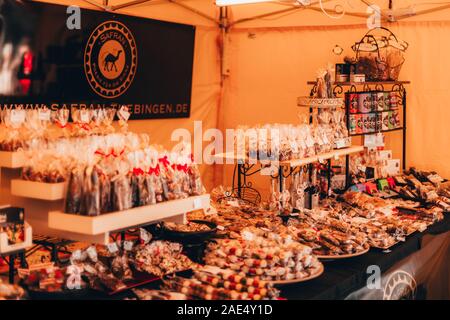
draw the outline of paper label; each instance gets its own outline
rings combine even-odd
[[[72,255],[72,260],[81,260],[81,250],[77,250],[73,252]]]
[[[38,114],[40,122],[41,121],[50,121],[50,119],[51,111],[48,109],[39,109]]]
[[[199,198],[195,199],[194,199],[193,203],[194,209],[201,209],[202,207],[202,200]]]
[[[131,251],[133,247],[133,242],[131,241],[124,241],[123,246],[125,251]]]
[[[150,233],[144,229],[142,228],[140,228],[140,238],[144,243],[145,244],[149,243],[151,241],[152,237]]]
[[[107,244],[107,249],[108,247],[109,252],[113,254],[117,252],[119,249],[116,242],[111,243]]]
[[[25,120],[26,115],[25,110],[11,110],[11,119],[10,119],[12,123],[17,124],[22,124]]]
[[[95,247],[91,246],[92,247],[89,247],[86,251],[89,257],[93,262],[97,262],[98,258],[97,260],[97,252]]]
[[[336,140],[336,146],[338,149],[345,148],[347,146],[346,141],[346,139],[340,139]]]
[[[80,110],[80,121],[83,123],[88,123],[90,122],[89,111],[87,110]]]
[[[228,200],[228,204],[231,206],[235,207],[239,207],[239,202],[236,200]]]

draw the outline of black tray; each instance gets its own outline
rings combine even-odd
[[[204,242],[210,239],[216,234],[217,230],[217,225],[213,222],[201,220],[191,220],[188,222],[192,222],[207,225],[211,230],[192,232],[188,232],[174,231],[169,229],[165,227],[164,223],[161,224],[160,237],[166,240],[184,243],[195,243]]]

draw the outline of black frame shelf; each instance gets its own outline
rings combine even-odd
[[[402,127],[387,130],[383,130],[370,133],[363,133],[349,134],[350,137],[364,136],[371,134],[375,134],[379,132],[386,133],[398,131],[402,131],[402,167],[404,171],[406,167],[406,124],[407,114],[406,101],[407,93],[404,85],[410,84],[410,81],[367,81],[365,82],[337,82],[333,83],[333,92],[336,97],[341,96],[345,99],[345,94],[356,93],[381,92],[396,92],[399,99],[397,108],[383,111],[373,111],[366,113],[350,113],[347,101],[345,103],[347,128],[350,129],[350,115],[361,114],[379,113],[399,110],[403,108]],[[307,84],[313,86],[310,91],[310,96],[313,97],[317,92],[317,81],[307,81]],[[349,169],[349,154],[346,157],[346,185],[348,188],[350,184]],[[310,122],[312,117],[313,108],[310,108]]]
[[[353,134],[349,134],[350,137],[355,137],[360,136],[371,135],[379,133],[386,133],[398,131],[401,131],[405,129],[404,126],[400,127],[391,129],[378,131],[372,132],[361,133]]]

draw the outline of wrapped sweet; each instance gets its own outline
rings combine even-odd
[[[193,266],[193,262],[189,258],[182,254],[182,246],[177,243],[173,243],[165,241],[155,241],[151,243],[141,246],[137,248],[133,263],[137,270],[149,273],[158,276],[162,276],[189,269]]]

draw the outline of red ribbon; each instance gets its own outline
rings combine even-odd
[[[149,173],[150,174],[154,174],[158,176],[160,172],[159,164],[158,166],[157,164],[154,168],[150,167],[149,170],[148,174]]]
[[[107,156],[105,153],[99,150],[95,151],[95,154],[98,155],[105,157]]]
[[[140,168],[134,168],[133,170],[133,174],[138,176],[139,175],[143,175],[144,173],[144,171]]]
[[[180,171],[182,171],[186,173],[188,170],[188,165],[186,164],[182,165],[178,164],[177,166],[177,170]]]
[[[169,157],[165,156],[161,158],[159,158],[159,162],[163,163],[163,165],[167,168],[169,166],[170,162],[169,163],[168,158]]]
[[[62,125],[60,121],[56,120],[55,123],[62,129],[66,128],[66,127],[70,125],[67,123],[64,125]]]

